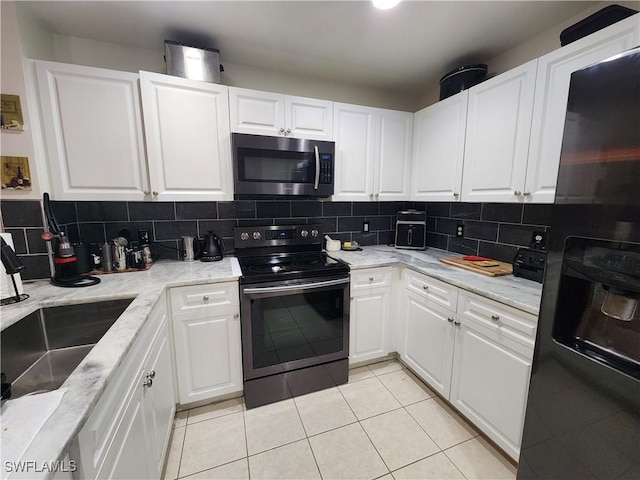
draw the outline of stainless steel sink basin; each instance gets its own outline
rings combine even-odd
[[[3,390],[6,384],[11,384],[11,398],[59,388],[134,299],[127,299],[43,308],[29,315],[0,333],[0,348]]]

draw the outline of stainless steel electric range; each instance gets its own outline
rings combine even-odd
[[[242,272],[240,283],[244,389],[246,407],[251,408],[345,383],[348,378],[349,314],[349,268],[347,264],[329,257],[322,250],[323,235],[318,225],[236,227],[234,234],[235,249]]]

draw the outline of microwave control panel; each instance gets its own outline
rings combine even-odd
[[[328,154],[321,154],[320,159],[320,169],[319,184],[333,184],[333,162],[332,155]]]

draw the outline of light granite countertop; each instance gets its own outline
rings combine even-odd
[[[463,289],[486,297],[538,316],[542,290],[542,285],[536,282],[511,275],[494,277],[486,276],[440,262],[441,258],[458,257],[462,255],[431,248],[424,251],[414,250],[402,250],[386,246],[364,246],[362,251],[345,251],[329,252],[330,256],[344,261],[349,264],[351,269],[371,268],[392,265],[400,265],[425,274]]]
[[[151,311],[164,291],[171,287],[237,280],[241,275],[237,259],[228,257],[216,263],[168,261],[160,261],[147,271],[106,275],[102,275],[100,285],[82,288],[62,288],[53,286],[47,281],[25,282],[24,290],[31,298],[19,304],[0,307],[0,326],[3,330],[41,307],[75,304],[117,299],[136,298],[68,378],[60,389],[66,390],[59,405],[37,433],[21,459],[40,462],[62,460],[75,437],[80,431],[140,332]],[[428,275],[461,288],[487,297],[533,314],[538,314],[542,288],[540,284],[525,279],[512,277],[488,277],[441,263],[439,258],[460,256],[434,248],[423,251],[401,250],[385,246],[371,246],[357,252],[330,252],[331,256],[345,261],[353,269],[370,268],[391,265],[400,265]],[[31,433],[16,428],[11,431],[3,424],[2,443]],[[46,478],[51,475],[43,471],[39,477]],[[18,460],[3,456],[2,461]],[[40,394],[53,397],[56,392]],[[22,399],[14,399],[5,403],[18,402]],[[8,476],[3,467],[2,478]],[[22,478],[14,473],[10,478]]]
[[[102,394],[113,379],[117,369],[129,351],[151,312],[164,290],[171,287],[237,280],[241,274],[236,258],[229,257],[215,263],[170,261],[160,261],[146,271],[101,275],[101,284],[80,288],[62,288],[51,285],[47,280],[24,283],[24,289],[31,297],[23,303],[0,307],[1,328],[5,329],[27,315],[42,307],[66,305],[116,299],[135,298],[131,304],[67,379],[60,389],[66,390],[59,405],[48,419],[43,418],[44,423],[22,457],[23,461],[32,460],[41,465],[63,459],[72,441],[82,428]],[[18,423],[18,427],[11,428],[1,415],[3,447],[34,437],[34,433],[19,427],[20,422],[11,421],[10,426]],[[28,397],[7,401],[2,407],[20,410]],[[20,459],[7,457],[7,451],[3,451],[1,478],[8,476],[4,462]],[[26,477],[48,478],[50,473],[31,471]],[[10,478],[24,478],[21,474],[13,473]],[[38,396],[50,395],[52,400],[56,392],[48,392]],[[40,414],[26,409],[31,416]]]

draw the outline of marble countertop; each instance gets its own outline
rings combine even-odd
[[[178,286],[237,280],[241,274],[236,258],[229,257],[215,263],[170,261],[159,261],[147,271],[101,275],[101,284],[80,288],[64,288],[53,286],[47,281],[24,282],[24,289],[31,297],[22,303],[0,307],[1,328],[5,329],[27,315],[42,307],[66,305],[125,298],[135,298],[131,304],[67,379],[62,386],[66,391],[59,405],[50,417],[43,419],[44,424],[26,450],[21,460],[32,460],[40,463],[61,460],[67,452],[72,441],[82,428],[100,397],[114,377],[115,372],[129,351],[155,305],[166,288]],[[11,432],[3,423],[2,442],[17,442],[33,433],[15,427]],[[30,472],[28,477],[38,476],[45,478],[50,475],[46,472],[36,473]],[[5,403],[3,408],[12,403],[24,401],[22,397]],[[1,468],[2,478],[7,476],[6,468]],[[17,459],[3,456],[3,462]],[[15,472],[10,478],[21,478]],[[39,394],[50,395],[55,392]]]
[[[25,282],[24,289],[31,297],[23,303],[0,307],[0,328],[5,329],[39,308],[126,298],[135,298],[118,320],[62,385],[66,391],[59,405],[48,419],[43,419],[44,424],[21,458],[40,462],[61,460],[67,452],[73,439],[80,431],[140,332],[151,311],[164,291],[170,287],[236,280],[242,275],[236,258],[228,257],[219,262],[211,263],[196,262],[160,261],[147,271],[105,275],[100,276],[100,285],[82,288],[62,288],[53,286],[47,281]],[[461,288],[487,297],[533,314],[538,314],[542,288],[540,284],[514,276],[488,277],[441,263],[439,258],[460,256],[434,248],[423,251],[401,250],[385,246],[371,246],[357,252],[330,252],[331,256],[345,261],[353,269],[370,268],[391,265],[400,265],[428,275]],[[17,430],[1,432],[3,443],[30,433]],[[41,478],[50,476],[45,472],[40,474]],[[21,475],[12,474],[11,478],[19,478]],[[2,469],[2,478],[8,474]],[[20,398],[8,402],[21,402]]]
[[[349,264],[351,269],[371,268],[399,264],[411,269],[425,274],[471,292],[478,294],[532,314],[538,316],[542,290],[542,285],[536,282],[511,275],[494,277],[486,276],[440,262],[440,258],[457,257],[462,255],[431,248],[424,251],[412,250],[402,250],[386,246],[366,246],[360,251],[345,251],[329,252],[330,256],[344,261]]]

